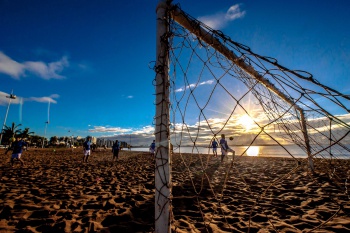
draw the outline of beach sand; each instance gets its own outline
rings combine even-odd
[[[172,203],[173,213],[172,232],[309,232],[350,232],[350,208],[347,179],[349,168],[347,161],[330,167],[334,169],[332,180],[327,175],[328,164],[315,163],[316,170],[321,171],[315,175],[306,170],[306,161],[281,158],[236,157],[232,160],[225,160],[222,164],[219,159],[206,156],[174,154],[172,162],[173,199]],[[0,150],[0,232],[154,232],[154,160],[147,152],[136,152],[122,151],[117,162],[111,162],[112,155],[111,151],[102,149],[92,153],[89,163],[82,163],[82,149],[30,149],[23,154],[25,166],[21,167],[18,161],[13,168],[9,165],[10,152],[4,156],[4,150]]]

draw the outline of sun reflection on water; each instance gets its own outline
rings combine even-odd
[[[246,154],[249,156],[258,156],[259,154],[260,149],[259,146],[251,146],[247,149]]]

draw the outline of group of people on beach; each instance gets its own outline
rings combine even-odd
[[[28,144],[18,136],[16,136],[15,139],[7,149],[5,153],[7,155],[8,151],[12,150],[11,161],[10,159],[11,165],[12,166],[13,166],[15,161],[19,161],[23,167],[24,163],[24,162],[21,157],[22,157],[23,150],[28,146]],[[89,158],[93,149],[92,137],[88,136],[83,144],[83,163],[88,163]],[[112,148],[113,158],[112,156],[112,161],[117,161],[119,156],[119,152],[121,148],[118,140],[116,140],[113,145]]]
[[[216,134],[214,134],[214,136],[212,140],[211,141],[211,146],[213,151],[213,155],[216,159],[217,155],[218,157],[217,153],[217,149],[220,144],[221,152],[221,161],[222,163],[224,159],[228,154],[230,151],[233,155],[233,156],[235,155],[235,151],[229,147],[226,139],[225,138],[225,134],[221,134],[221,138],[218,143],[218,141],[216,137]],[[232,136],[230,139],[233,140]]]
[[[227,156],[230,151],[235,156],[235,151],[229,147],[226,139],[225,138],[225,134],[221,134],[221,139],[218,141],[215,133],[211,142],[211,146],[213,151],[213,155],[216,159],[217,155],[218,157],[217,150],[220,144],[221,152],[221,163],[224,159],[226,155]],[[23,167],[24,162],[21,158],[23,151],[24,147],[27,147],[27,143],[18,136],[8,149],[6,150],[5,155],[8,151],[12,150],[11,160],[10,161],[12,167],[17,159]],[[92,148],[92,137],[88,136],[83,144],[83,148],[84,154],[83,159],[83,163],[88,163],[88,160],[91,154]],[[112,152],[113,154],[112,161],[117,161],[119,157],[120,145],[117,139],[112,146]],[[155,156],[156,143],[154,139],[149,148],[151,155]]]
[[[83,163],[88,163],[88,159],[91,154],[92,141],[91,143],[92,138],[89,135],[86,140],[83,144],[83,148],[84,154],[83,159]],[[113,158],[112,156],[112,161],[117,161],[119,156],[120,146],[119,142],[120,141],[116,140],[113,145],[112,148]]]
[[[221,138],[219,141],[216,137],[216,134],[214,134],[214,136],[210,144],[212,148],[214,158],[216,158],[218,157],[217,150],[220,145],[221,151],[221,163],[228,154],[230,151],[233,155],[233,156],[235,155],[235,151],[229,147],[226,139],[225,138],[225,134],[221,134]],[[155,154],[156,147],[156,143],[154,139],[149,148],[150,154],[154,156]],[[170,144],[171,150],[172,152],[172,144]],[[233,137],[230,137],[230,140],[233,140]]]

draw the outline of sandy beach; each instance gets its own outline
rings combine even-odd
[[[332,165],[316,162],[317,175],[309,173],[306,168],[306,161],[283,158],[239,157],[221,163],[219,159],[206,156],[174,154],[172,163],[173,177],[173,213],[172,232],[350,232],[350,208],[347,182],[349,166],[347,161]],[[0,232],[154,232],[154,163],[152,158],[147,152],[137,152],[121,151],[118,162],[112,162],[112,153],[107,149],[93,152],[88,164],[82,162],[82,150],[78,148],[74,149],[30,149],[24,152],[23,159],[26,163],[23,168],[18,161],[13,168],[9,165],[10,152],[4,156],[4,150],[0,150],[0,178],[1,182],[0,201]],[[331,179],[326,175],[329,167],[334,168]]]

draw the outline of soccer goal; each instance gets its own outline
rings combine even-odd
[[[172,5],[166,1],[160,1],[157,10],[157,59],[154,69],[156,73],[155,81],[156,99],[155,133],[157,148],[155,159],[155,232],[247,232],[262,229],[269,231],[277,231],[286,225],[295,230],[310,229],[320,229],[346,215],[346,205],[349,201],[348,187],[350,148],[350,101],[350,97],[318,82],[313,75],[305,71],[290,69],[279,63],[277,59],[257,54],[247,46],[235,41],[220,31],[214,30],[187,14],[178,5]],[[220,140],[221,135],[225,135],[229,145],[235,151],[235,155],[229,153],[222,162],[219,149],[217,158],[212,150],[212,142]],[[330,214],[324,214],[326,208]]]

